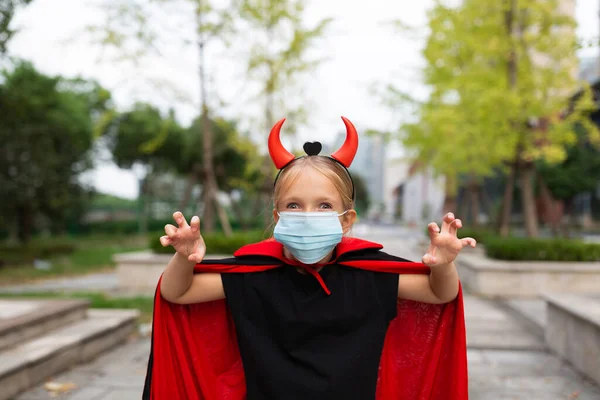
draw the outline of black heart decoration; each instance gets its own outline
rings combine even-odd
[[[311,156],[318,155],[322,149],[322,146],[320,142],[306,142],[303,146],[303,148],[307,155]]]

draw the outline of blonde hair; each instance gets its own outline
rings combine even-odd
[[[295,160],[282,171],[274,187],[273,200],[274,207],[276,208],[283,191],[289,187],[296,180],[303,170],[309,167],[313,168],[318,171],[330,180],[334,184],[342,199],[344,210],[349,210],[354,208],[353,191],[353,183],[348,173],[345,168],[332,159],[322,156],[310,156],[301,158]]]

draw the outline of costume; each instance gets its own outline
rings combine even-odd
[[[242,247],[231,258],[223,260],[206,260],[195,266],[194,272],[221,272],[227,299],[205,303],[182,305],[170,303],[161,297],[158,286],[155,297],[152,344],[143,398],[150,400],[188,399],[201,400],[236,400],[266,398],[298,399],[347,398],[365,399],[374,391],[377,400],[463,400],[468,398],[466,346],[462,289],[454,301],[440,306],[397,299],[397,283],[403,274],[429,274],[429,267],[386,254],[379,244],[345,236],[335,248],[334,256],[320,271],[284,257],[282,244],[272,239]],[[294,160],[291,154],[282,159],[273,156],[272,133],[270,140],[271,156],[280,170]],[[318,391],[321,384],[328,385],[334,394],[330,396]],[[348,167],[354,154],[349,150],[350,157],[337,161]],[[313,325],[323,335],[316,339],[311,329]],[[301,276],[295,267],[304,269],[309,275]],[[302,307],[302,295],[306,295],[306,307]],[[282,382],[275,382],[278,372]],[[353,334],[345,337],[347,329]],[[253,369],[244,372],[244,366]],[[351,303],[355,296],[359,301]]]

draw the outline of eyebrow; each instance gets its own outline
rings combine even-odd
[[[284,197],[281,198],[281,201],[290,202],[303,202],[303,199],[294,196],[292,197],[288,197],[290,198],[284,196]],[[329,197],[321,197],[316,199],[317,202],[328,202],[332,203],[336,201],[333,198]]]

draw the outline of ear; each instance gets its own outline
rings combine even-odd
[[[277,223],[279,219],[279,214],[278,216],[277,210],[275,207],[273,210],[273,217],[275,224]]]
[[[355,210],[354,209],[350,209],[344,215],[342,221],[341,220],[343,232],[344,235],[348,233],[352,227],[356,220],[357,214]]]

